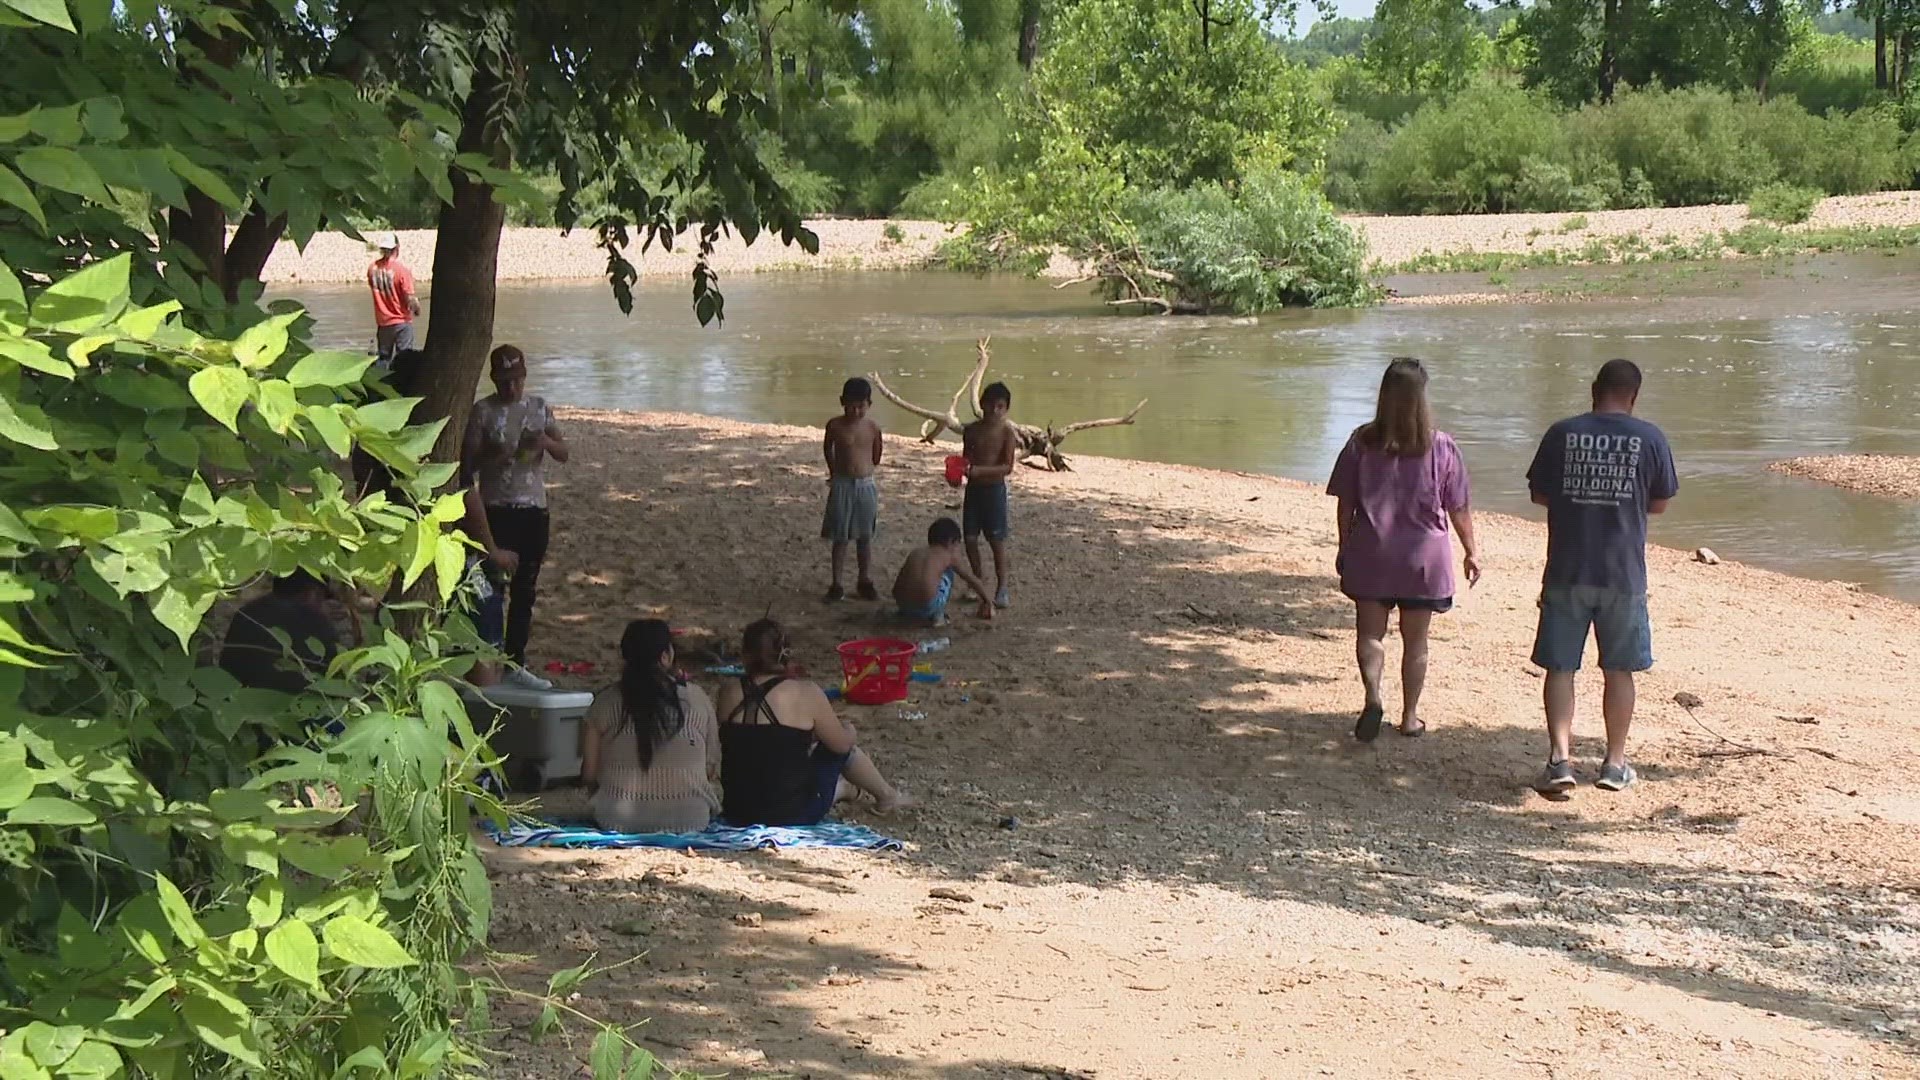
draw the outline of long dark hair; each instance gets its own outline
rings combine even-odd
[[[1382,378],[1374,421],[1359,428],[1359,438],[1363,445],[1395,457],[1421,457],[1431,449],[1433,438],[1433,422],[1426,394],[1428,374],[1419,360],[1408,357],[1397,357],[1392,359]]]
[[[640,619],[629,622],[623,634],[620,646],[624,667],[618,684],[621,695],[621,725],[610,735],[617,736],[629,729],[633,731],[639,763],[644,770],[651,767],[657,749],[678,734],[684,727],[686,718],[677,680],[663,667],[662,657],[672,646],[672,635],[667,622],[655,619]]]

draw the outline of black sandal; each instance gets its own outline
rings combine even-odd
[[[1377,705],[1368,705],[1362,711],[1354,729],[1354,736],[1358,741],[1370,743],[1376,739],[1381,730],[1384,714],[1384,707]]]

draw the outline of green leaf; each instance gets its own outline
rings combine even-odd
[[[0,337],[0,355],[17,363],[21,366],[70,380],[74,377],[74,369],[71,363],[54,357],[50,348],[41,341],[25,338]]]
[[[24,137],[31,131],[32,120],[38,111],[37,107],[26,112],[0,117],[0,144],[15,142]]]
[[[71,366],[79,368],[89,368],[92,364],[92,354],[100,348],[119,339],[119,334],[95,334],[80,337],[69,343],[65,351]],[[53,371],[71,379],[71,369],[65,372]]]
[[[25,316],[27,306],[24,291],[18,278],[4,262],[0,262],[0,311],[15,312]]]
[[[413,966],[416,962],[399,943],[385,930],[357,917],[343,914],[328,921],[323,928],[323,937],[330,953],[346,963],[366,968],[387,969]]]
[[[264,1067],[247,1024],[207,997],[191,995],[182,1003],[180,1013],[190,1030],[207,1045],[257,1069]]]
[[[217,175],[196,163],[174,147],[166,147],[164,151],[169,165],[185,182],[230,210],[240,210],[243,205],[240,196]]]
[[[657,1068],[656,1058],[651,1052],[643,1048],[634,1047],[627,1064],[627,1076],[636,1080],[651,1080]]]
[[[131,900],[122,911],[117,921],[119,927],[137,953],[152,964],[163,965],[169,960],[166,947],[159,930],[164,924],[164,917],[160,911],[157,899],[150,893]]]
[[[336,407],[317,407],[306,410],[305,416],[308,422],[316,431],[331,452],[338,456],[346,456],[352,451],[352,439]]]
[[[434,567],[439,598],[443,604],[450,601],[462,582],[466,559],[466,548],[457,539],[442,534],[436,540]]]
[[[280,921],[284,907],[284,889],[278,878],[268,877],[263,879],[247,902],[250,925],[263,929],[274,925]]]
[[[207,935],[196,919],[191,907],[181,892],[166,876],[157,874],[155,878],[156,894],[161,913],[178,940],[187,947],[197,947],[207,940]]]
[[[75,150],[59,146],[35,146],[22,151],[14,158],[14,167],[27,179],[47,187],[77,195],[99,204],[110,204],[113,200],[95,167]]]
[[[529,1041],[536,1044],[560,1026],[558,1010],[553,1005],[547,1005],[542,1010],[531,1027],[528,1035]]]
[[[52,432],[50,423],[45,414],[36,407],[24,404],[17,406],[8,395],[0,392],[0,436],[19,444],[42,450],[58,450],[58,444]]]
[[[6,539],[29,545],[36,543],[34,536],[24,520],[4,503],[0,503],[0,539]]]
[[[169,585],[162,589],[157,599],[151,600],[153,613],[162,624],[174,632],[184,650],[190,648],[192,636],[199,626],[205,613],[212,605],[216,594],[210,592],[191,598]]]
[[[38,785],[38,771],[27,769],[24,748],[17,742],[0,743],[0,810],[11,810],[28,800]]]
[[[237,417],[241,408],[250,399],[255,385],[254,381],[238,368],[215,366],[202,369],[189,378],[189,389],[206,413],[231,431],[237,433]]]
[[[285,352],[289,342],[288,327],[301,313],[273,317],[251,326],[234,341],[233,350],[235,357],[242,367],[251,370],[268,366]]]
[[[104,1042],[89,1040],[81,1044],[59,1071],[59,1075],[70,1080],[107,1080],[124,1075],[124,1062],[119,1049]]]
[[[163,975],[148,985],[138,997],[132,1001],[123,1003],[113,1016],[115,1020],[129,1020],[136,1017],[178,985],[177,981],[172,975]]]
[[[0,163],[0,200],[23,211],[39,225],[44,232],[47,227],[44,211],[29,185],[16,172]]]
[[[301,409],[292,386],[284,380],[271,379],[259,383],[258,409],[262,419],[275,434],[286,434]]]
[[[359,406],[354,409],[355,417],[360,425],[382,434],[391,434],[406,426],[411,419],[412,409],[423,399],[416,397],[402,397]]]
[[[140,340],[150,340],[161,328],[170,317],[184,308],[179,300],[170,300],[163,303],[128,311],[119,318],[117,325],[127,336]]]
[[[154,449],[163,458],[173,464],[190,469],[196,469],[200,462],[200,443],[191,431],[177,430],[154,439]]]
[[[415,520],[408,528],[408,542],[411,552],[403,580],[403,588],[411,588],[424,572],[434,564],[440,534],[438,528],[428,520]]]
[[[84,1028],[77,1026],[62,1026],[57,1028],[40,1021],[35,1021],[25,1025],[26,1049],[36,1062],[43,1066],[56,1069],[67,1061],[84,1041],[86,1032]]]
[[[287,374],[287,379],[295,388],[320,387],[337,387],[357,383],[375,358],[365,354],[345,351],[324,351],[311,353],[297,362]]]
[[[369,1071],[381,1076],[390,1075],[384,1055],[379,1046],[364,1046],[345,1060],[333,1074],[333,1080],[345,1080],[360,1071]]]
[[[34,300],[31,314],[35,326],[57,332],[84,333],[111,322],[125,309],[129,300],[131,255],[120,255],[88,266],[51,285]]]
[[[69,15],[65,0],[0,0],[6,6],[34,20],[72,32],[76,32],[76,28]]]
[[[603,1028],[593,1044],[590,1056],[590,1064],[593,1080],[622,1080],[624,1072],[626,1041],[615,1027],[608,1026]]]
[[[273,966],[294,980],[315,989],[319,989],[319,946],[311,929],[306,923],[295,920],[286,920],[275,926],[265,937],[265,952]]]
[[[63,827],[91,825],[98,820],[94,812],[81,804],[57,796],[34,796],[21,801],[7,813],[6,824],[13,826],[40,825]]]
[[[444,1029],[423,1035],[410,1046],[401,1061],[396,1075],[403,1080],[414,1080],[419,1077],[432,1075],[445,1057],[450,1046],[450,1033]]]
[[[564,996],[578,986],[587,977],[593,957],[589,956],[588,960],[575,967],[561,970],[551,976],[548,985],[548,994],[554,996]]]

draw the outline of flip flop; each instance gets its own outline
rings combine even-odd
[[[1417,738],[1425,734],[1428,726],[1424,720],[1416,718],[1416,726],[1410,729],[1403,726],[1398,727],[1399,734],[1407,738]]]
[[[1354,729],[1354,735],[1357,740],[1367,743],[1374,741],[1380,732],[1384,715],[1384,707],[1377,705],[1368,705],[1362,711]]]

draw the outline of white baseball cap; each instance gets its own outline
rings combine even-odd
[[[371,233],[368,237],[370,243],[375,247],[381,250],[396,250],[399,246],[399,241],[396,233],[391,231]]]

